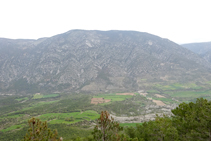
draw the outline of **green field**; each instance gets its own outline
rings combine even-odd
[[[41,106],[48,104],[51,104],[59,101],[57,100],[53,101],[44,101],[43,103],[43,101],[32,104],[31,103],[28,107],[24,108],[21,110],[19,111],[24,111],[35,108]]]
[[[25,98],[14,99],[18,101],[28,100],[30,98],[26,97],[23,97]]]
[[[141,124],[140,125],[143,123],[120,123],[120,126],[125,127],[136,127],[137,124]]]
[[[9,115],[5,118],[18,118],[24,116],[24,114],[19,114],[15,115]],[[1,119],[1,118],[0,117],[0,119]]]
[[[211,96],[211,90],[208,90],[204,91],[183,91],[169,92],[164,92],[167,94],[171,96],[172,97],[186,97],[195,98],[202,97]]]
[[[20,125],[13,125],[5,129],[0,130],[0,131],[5,132],[17,129],[19,129],[25,126],[25,123],[24,125],[22,124]]]
[[[49,94],[45,95],[41,94],[34,94],[33,98],[31,99],[38,99],[43,98],[47,98],[56,97],[60,95],[58,94]]]
[[[137,92],[133,93],[136,95],[139,95],[139,93]]]
[[[152,94],[157,93],[161,93],[159,91],[155,90],[148,90],[147,93],[154,93]]]
[[[80,113],[81,112],[75,112],[71,113],[50,113],[44,114],[38,117],[42,120],[49,120],[49,118],[64,118],[74,116]]]
[[[100,116],[97,112],[90,110],[86,110],[88,111],[81,112],[65,113],[50,113],[44,114],[38,117],[42,120],[50,121],[48,122],[52,124],[57,124],[61,123],[70,124],[78,122],[85,120],[89,120],[88,121],[92,120],[96,120]]]
[[[41,94],[34,94],[33,98],[31,99],[38,99],[43,98],[43,95]]]
[[[94,98],[98,98],[111,99],[112,102],[117,101],[121,101],[125,100],[129,98],[132,98],[134,96],[130,95],[116,95],[116,93],[111,93],[113,94],[100,94],[96,96],[94,96]]]
[[[47,95],[43,95],[43,99],[44,98],[56,97],[60,95],[58,94],[49,94]]]
[[[165,103],[166,104],[172,104],[177,102],[175,101],[174,101],[170,98],[152,98],[155,100],[159,100]]]
[[[180,90],[190,89],[197,90],[202,88],[202,87],[197,85],[194,83],[181,84],[179,83],[173,83],[175,84],[168,85],[164,85],[156,84],[154,85],[156,89],[159,89],[163,91],[167,91]]]
[[[46,121],[51,124],[71,124],[86,120],[88,121],[93,120],[95,120],[99,118],[101,116],[96,111],[90,110],[86,110],[88,111],[81,112],[63,113],[51,113],[43,114],[37,117],[41,120],[44,121]],[[0,131],[5,132],[13,130],[22,128],[28,124],[16,124],[1,130]],[[23,116],[25,115],[18,114],[20,115],[7,116],[7,119],[12,118],[24,117]]]
[[[50,121],[47,123],[54,124],[71,124],[76,123],[81,121],[83,120],[78,120],[68,121],[56,119]]]

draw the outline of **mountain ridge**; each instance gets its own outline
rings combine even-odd
[[[203,58],[207,61],[211,63],[211,42],[203,42],[199,43],[196,43],[182,44],[182,46],[192,51],[197,54],[199,54],[199,56]]]
[[[0,77],[0,87],[2,92],[8,91],[13,93],[17,93],[21,92],[30,93],[42,91],[63,92],[83,92],[94,92],[127,91],[134,91],[148,86],[157,82],[162,83],[189,82],[201,82],[210,77],[209,73],[211,65],[197,55],[173,42],[148,33],[133,31],[119,31],[115,30],[109,31],[87,30],[71,30],[67,32],[47,38],[43,38],[35,40],[20,39],[16,40],[10,39],[0,39],[0,68],[1,72]]]

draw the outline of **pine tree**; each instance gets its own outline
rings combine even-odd
[[[102,111],[100,117],[97,121],[97,124],[94,129],[94,132],[92,133],[94,137],[94,140],[99,141],[117,140],[118,140],[122,139],[121,138],[119,134],[117,133],[122,130],[124,129],[121,127],[120,127],[119,123],[114,121],[114,117],[113,119],[107,111]]]
[[[144,122],[142,125],[136,125],[136,136],[137,136],[139,140],[150,140],[167,141],[177,141],[178,139],[178,133],[175,127],[172,126],[172,122],[170,118],[164,115],[164,117],[159,117],[158,115],[155,119],[155,121]]]
[[[63,139],[61,136],[59,140],[58,138],[58,133],[55,129],[53,132],[47,127],[47,123],[46,121],[44,122],[41,121],[37,118],[33,118],[28,121],[29,127],[28,132],[24,138],[23,141],[62,141]]]
[[[211,141],[211,102],[208,102],[206,99],[200,98],[201,99],[197,99],[196,103],[191,102],[187,104],[185,103],[181,103],[176,109],[172,110],[173,115],[174,113],[173,119],[173,123],[174,125],[177,129],[179,133],[181,141],[182,140],[187,140],[196,141],[205,140],[209,140]]]

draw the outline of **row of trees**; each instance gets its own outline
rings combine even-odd
[[[120,126],[118,122],[115,122],[113,118],[109,114],[107,111],[102,111],[100,117],[97,121],[96,125],[92,133],[92,137],[86,138],[83,139],[79,137],[74,140],[81,141],[81,140],[90,141],[149,141],[153,140],[164,141],[201,141],[207,140],[211,141],[211,102],[205,99],[201,98],[197,99],[196,103],[190,102],[192,103],[181,103],[176,109],[172,110],[172,117],[168,117],[164,115],[163,117],[158,117],[153,121],[146,122],[142,124],[137,124],[136,127],[129,127],[124,129]],[[58,137],[58,133],[47,128],[47,122],[42,122],[38,119],[32,118],[29,122],[29,127],[28,134],[24,137],[24,141],[38,140],[49,141],[61,141],[63,137]]]

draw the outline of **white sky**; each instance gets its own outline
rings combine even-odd
[[[0,0],[0,37],[16,39],[18,38],[35,39],[43,37],[48,37],[68,31],[72,29],[103,30],[132,30],[150,33],[165,38],[167,38],[177,43],[202,42],[207,41],[211,41],[211,0]]]

